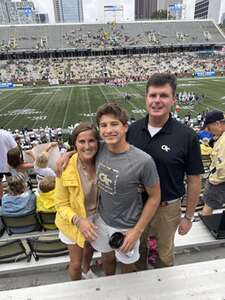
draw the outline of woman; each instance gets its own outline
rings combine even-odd
[[[15,175],[19,172],[21,172],[25,174],[27,170],[33,168],[34,164],[32,163],[30,163],[24,162],[22,154],[19,148],[17,147],[10,149],[7,153],[7,160],[8,164],[11,168],[12,174]]]
[[[14,176],[15,176],[19,173],[23,173],[25,177],[25,181],[26,181],[30,189],[32,190],[32,185],[29,178],[28,174],[28,170],[33,168],[34,166],[34,164],[32,163],[24,162],[23,157],[19,148],[17,147],[10,149],[7,153],[7,160],[8,164],[10,167],[10,173]]]
[[[96,236],[95,230],[96,228],[92,222],[96,209],[97,198],[96,181],[95,158],[98,148],[98,136],[96,128],[92,125],[88,123],[81,123],[74,131],[72,137],[72,141],[76,151],[77,151],[70,159],[68,164],[61,177],[56,179],[55,206],[57,212],[56,217],[56,224],[59,229],[59,237],[68,247],[70,257],[69,274],[72,280],[77,280],[81,279],[81,275],[86,278],[90,278],[92,274],[94,275],[90,269],[90,264],[93,254],[93,250],[87,242],[95,240]],[[82,272],[81,269],[81,265],[83,259]]]

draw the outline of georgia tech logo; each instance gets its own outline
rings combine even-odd
[[[161,148],[163,151],[169,152],[171,150],[169,146],[165,145],[162,145]]]
[[[99,173],[99,180],[107,186],[110,186],[111,183],[112,185],[112,181],[107,175],[103,173]]]

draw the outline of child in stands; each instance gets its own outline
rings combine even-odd
[[[56,212],[55,207],[55,177],[53,176],[45,176],[39,183],[39,192],[37,196],[36,203],[36,211],[39,212],[44,212],[49,213]],[[54,229],[57,227],[54,225],[43,225],[44,228],[49,229]]]
[[[2,209],[1,214],[4,216],[22,216],[30,213],[34,211],[35,209],[35,201],[36,197],[34,193],[29,189],[27,187],[26,179],[24,175],[24,174],[19,172],[17,175],[9,177],[7,180],[8,186],[8,193],[4,194],[2,200]]]

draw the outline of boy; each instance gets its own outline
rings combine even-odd
[[[97,109],[97,123],[99,127],[101,137],[105,143],[101,143],[97,159],[97,183],[99,191],[99,213],[96,218],[97,231],[97,239],[91,244],[95,249],[102,252],[103,267],[107,276],[115,274],[116,267],[115,256],[122,264],[122,272],[125,273],[135,271],[134,263],[139,259],[139,239],[146,226],[150,221],[154,215],[160,202],[160,188],[158,174],[154,162],[150,156],[137,148],[127,143],[126,138],[126,133],[128,129],[128,117],[125,110],[115,103],[107,103]],[[116,232],[120,232],[124,234],[124,239],[121,247],[114,252],[109,243],[110,237]],[[137,190],[140,184],[143,185],[148,194],[148,198],[144,207],[142,203],[141,193]]]

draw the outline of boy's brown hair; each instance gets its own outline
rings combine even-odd
[[[51,191],[54,190],[55,186],[55,177],[53,176],[47,176],[43,178],[39,183],[39,188],[41,192],[46,193]]]
[[[127,111],[118,104],[113,102],[111,103],[106,103],[99,107],[96,114],[96,120],[98,125],[100,124],[100,120],[103,115],[112,115],[116,118],[124,125],[128,123],[128,116]]]

